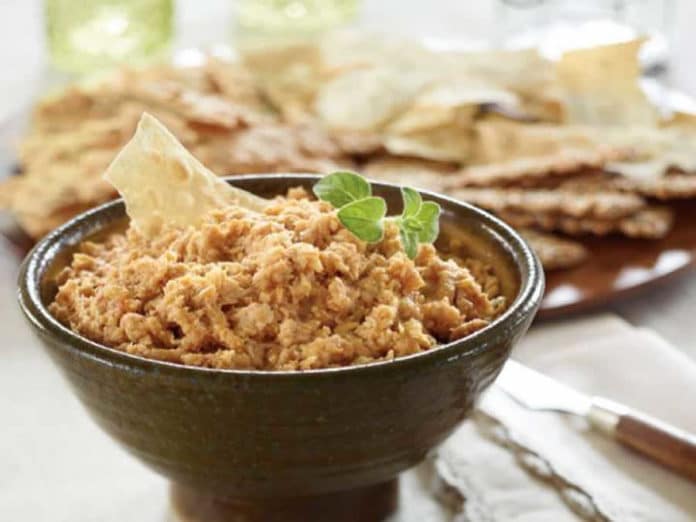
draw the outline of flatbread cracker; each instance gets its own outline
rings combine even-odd
[[[686,126],[655,129],[647,128],[613,129],[607,135],[605,140],[631,147],[634,151],[635,158],[631,161],[611,161],[606,167],[609,171],[619,173],[627,178],[639,181],[648,180],[656,180],[664,176],[671,168],[687,172],[696,172],[696,127]]]
[[[670,200],[691,198],[696,197],[696,174],[676,171],[672,170],[658,177],[653,177],[634,179],[628,178],[619,174],[598,170],[593,171],[585,171],[563,178],[546,178],[531,186],[531,188],[545,188],[577,193],[590,193],[623,191],[661,200]]]
[[[414,158],[383,157],[371,160],[361,169],[363,174],[368,178],[434,191],[442,191],[446,177],[457,169],[451,164],[430,161]]]
[[[136,82],[128,87],[127,97],[143,103],[148,107],[157,108],[164,108],[179,115],[189,122],[211,126],[226,130],[233,130],[259,122],[264,122],[263,116],[257,112],[243,105],[234,103],[219,96],[201,93],[172,82]]]
[[[21,143],[18,152],[20,160],[26,169],[31,169],[35,165],[49,168],[54,161],[67,161],[74,160],[82,154],[99,149],[109,149],[114,150],[127,141],[135,129],[142,110],[133,109],[129,107],[120,106],[118,112],[112,116],[102,119],[90,119],[70,130],[54,134],[39,131],[28,134]]]
[[[413,133],[455,124],[464,125],[471,125],[481,106],[487,104],[498,104],[512,106],[518,105],[518,99],[516,95],[507,90],[477,83],[469,79],[449,78],[428,86],[418,94],[405,111],[397,116],[386,128],[385,133],[399,135]]]
[[[339,146],[326,131],[319,127],[303,124],[297,125],[267,124],[258,125],[242,131],[221,137],[193,149],[203,162],[223,175],[262,172],[325,172],[333,170],[340,166],[351,167],[352,163]]]
[[[477,121],[475,127],[475,153],[473,160],[478,163],[494,163],[523,157],[544,156],[563,150],[569,149],[573,150],[582,149],[594,150],[601,145],[597,140],[591,128],[584,126],[567,126],[523,123],[490,116]]]
[[[553,62],[541,56],[536,49],[529,48],[517,50],[460,51],[452,51],[438,54],[435,59],[441,67],[446,68],[447,73],[476,79],[491,85],[497,85],[515,92],[527,95],[540,95],[551,90],[554,83],[556,74]]]
[[[538,231],[533,229],[524,228],[518,230],[522,237],[527,241],[539,258],[545,270],[555,270],[574,267],[583,263],[588,258],[588,251],[581,243],[563,238],[555,235]]]
[[[674,172],[662,176],[658,178],[635,179],[619,179],[614,182],[614,186],[619,189],[638,193],[650,197],[662,200],[668,200],[692,198],[696,197],[696,174],[690,174]]]
[[[547,231],[559,231],[571,235],[584,235],[588,234],[602,236],[614,233],[622,234],[632,238],[659,239],[663,237],[670,231],[673,221],[673,214],[670,209],[662,207],[649,207],[638,211],[632,215],[616,220],[611,220],[592,218],[578,218],[566,216],[556,216],[545,214],[535,214],[511,211],[497,213],[501,218],[515,227],[528,227],[537,228]]]
[[[122,98],[127,85],[135,78],[158,76],[162,68],[157,66],[151,69],[143,68],[136,69],[124,68],[93,74],[67,86],[50,92],[37,101],[32,116],[32,127],[58,131],[79,123],[86,118],[98,118],[105,117],[111,114]]]
[[[364,156],[384,151],[383,138],[379,134],[371,132],[344,130],[332,130],[330,134],[339,147],[344,153],[349,155]]]
[[[643,125],[654,127],[658,124],[659,114],[640,87],[639,83],[641,68],[638,58],[638,52],[644,41],[642,38],[626,42],[570,51],[563,54],[557,65],[558,80],[563,91],[566,108],[566,123],[593,125]]]
[[[212,210],[233,203],[258,211],[265,207],[266,200],[232,187],[209,170],[188,152],[165,127],[146,112],[141,118],[134,136],[118,154],[104,174],[104,178],[115,187],[124,199],[131,224],[143,234],[150,237],[156,234],[164,224],[182,227],[199,224],[202,218]]]
[[[560,177],[573,175],[584,170],[602,169],[612,158],[620,158],[625,157],[626,151],[600,146],[595,149],[580,149],[564,148],[552,153],[536,156],[518,158],[484,165],[472,165],[461,170],[456,176],[451,179],[450,188],[469,187],[512,186],[522,184],[534,184],[533,180],[543,180],[553,176]]]
[[[117,192],[100,177],[114,155],[113,151],[95,149],[82,154],[78,158],[67,161],[53,161],[45,168],[40,164],[16,177],[9,186],[4,186],[7,206],[24,231],[32,237],[38,239],[68,219],[81,212],[115,197]]]
[[[519,50],[499,50],[471,52],[454,52],[444,53],[440,67],[443,71],[454,71],[461,76],[505,89],[515,94],[519,98],[515,108],[529,117],[544,121],[558,122],[564,118],[565,111],[554,63],[540,55],[538,51],[532,48]]]
[[[620,220],[618,230],[629,237],[658,239],[663,237],[671,230],[674,218],[673,211],[666,207],[660,207],[654,206],[641,210],[632,216]]]
[[[412,156],[425,159],[447,162],[464,162],[471,157],[472,137],[469,127],[456,124],[434,128],[421,132],[402,135],[388,135],[384,137],[384,146],[387,151],[395,155]]]
[[[579,193],[567,191],[537,189],[533,190],[513,189],[478,188],[465,188],[448,191],[450,195],[497,213],[510,212],[518,212],[534,214],[543,216],[602,219],[607,220],[613,220],[632,215],[646,206],[645,201],[637,195],[618,192],[608,193]]]
[[[256,84],[252,73],[240,63],[231,63],[213,57],[209,57],[203,67],[204,72],[212,93],[219,95],[230,101],[259,110],[266,110],[266,105]]]
[[[396,67],[354,69],[337,76],[321,86],[317,94],[314,107],[317,115],[331,129],[366,131],[379,131],[398,114],[405,110],[422,89],[431,81],[431,74],[414,71],[405,71]]]
[[[318,90],[326,78],[326,71],[320,47],[312,43],[296,43],[288,45],[274,45],[243,49],[243,63],[252,73],[256,79],[257,85],[265,97],[271,104],[287,121],[295,123],[303,122],[310,118],[313,111],[313,106]]]

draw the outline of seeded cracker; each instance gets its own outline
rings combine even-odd
[[[649,207],[639,211],[632,215],[614,220],[591,218],[576,218],[572,217],[525,213],[512,211],[500,212],[499,216],[513,226],[523,228],[528,227],[537,228],[547,231],[557,231],[572,235],[584,235],[589,234],[601,236],[616,233],[636,238],[657,239],[664,237],[670,230],[673,220],[673,214],[670,209],[661,207]]]
[[[688,174],[675,172],[670,172],[658,178],[636,179],[621,179],[616,182],[617,188],[633,192],[637,192],[646,196],[662,200],[667,200],[691,198],[696,197],[696,173],[692,173]]]
[[[606,220],[614,220],[632,215],[646,206],[645,202],[641,197],[631,194],[617,192],[611,193],[581,193],[551,190],[494,189],[482,188],[466,188],[449,191],[451,196],[461,199],[497,213],[513,212],[544,216],[599,219]]]
[[[524,228],[519,230],[524,239],[528,242],[539,258],[545,270],[554,270],[574,267],[584,262],[588,256],[588,251],[582,244],[550,234],[541,232],[528,228]]]
[[[517,158],[496,163],[470,166],[463,169],[454,177],[448,181],[448,186],[455,188],[457,187],[476,186],[480,187],[497,186],[534,185],[535,180],[543,180],[552,177],[572,176],[583,170],[601,169],[610,159],[624,156],[624,152],[608,147],[600,147],[593,149],[562,149],[554,153],[537,156]]]

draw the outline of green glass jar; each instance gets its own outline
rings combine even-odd
[[[45,0],[45,15],[48,45],[51,58],[57,68],[72,72],[88,72],[122,63],[137,63],[147,60],[165,49],[171,39],[173,28],[173,0]]]

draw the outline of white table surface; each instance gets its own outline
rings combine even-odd
[[[163,482],[115,447],[104,434],[92,425],[21,319],[15,300],[15,278],[19,259],[0,244],[0,520],[83,522],[88,520],[107,520],[97,516],[104,504],[103,485],[107,481],[112,489],[110,495],[133,494],[126,482],[138,483],[138,498],[125,497],[122,501],[145,501],[152,495],[163,497]],[[41,4],[36,0],[0,0],[0,120],[27,104],[45,81]],[[454,39],[463,36],[484,38],[494,22],[494,9],[489,1],[430,0],[429,2],[394,0],[366,1],[359,24],[370,29]],[[652,328],[677,347],[696,359],[696,272],[655,291],[642,294],[623,304],[610,307],[634,324]],[[233,2],[229,0],[179,0],[177,46],[231,43]],[[671,83],[696,96],[696,1],[679,0]],[[83,504],[86,518],[76,521],[58,517],[41,498],[47,490],[62,496],[64,502]],[[2,464],[8,452],[22,452],[22,464],[10,469]],[[161,520],[161,503],[143,521]]]

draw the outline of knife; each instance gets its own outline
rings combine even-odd
[[[598,431],[610,436],[623,445],[653,460],[691,480],[696,482],[696,436],[679,429],[659,420],[604,398],[587,396],[555,380],[514,361],[508,359],[495,384],[517,402],[528,409],[568,413],[586,418],[590,425]]]

